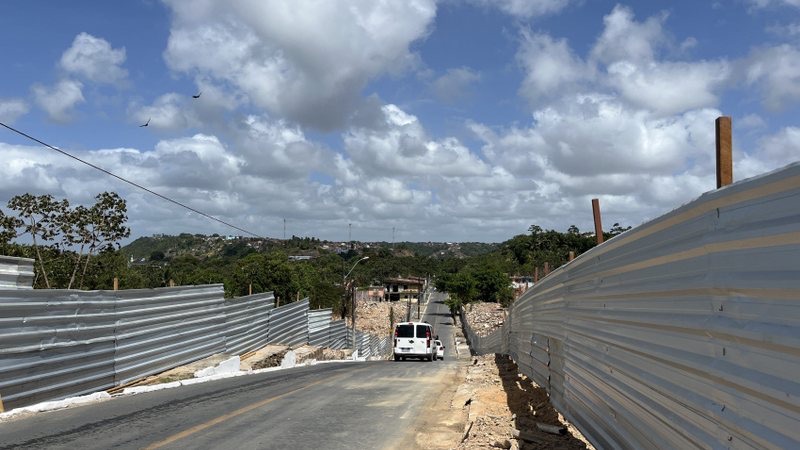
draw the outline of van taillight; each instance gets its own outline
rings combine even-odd
[[[395,332],[394,334],[396,338],[399,336],[399,331],[396,327]]]

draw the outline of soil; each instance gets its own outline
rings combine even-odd
[[[464,309],[467,319],[475,332],[480,336],[485,336],[490,334],[495,330],[503,326],[507,312],[499,303],[492,303],[476,302],[467,304]]]

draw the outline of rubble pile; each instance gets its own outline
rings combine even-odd
[[[506,311],[499,303],[491,303],[477,302],[467,304],[464,308],[467,319],[473,330],[480,336],[486,336],[490,334],[496,329],[501,327],[505,321]]]
[[[360,331],[369,333],[378,336],[389,336],[393,331],[390,321],[390,312],[394,317],[394,324],[405,320],[408,305],[404,302],[388,302],[366,301],[358,301],[356,307],[356,328]]]
[[[456,448],[463,449],[509,448],[527,450],[533,450],[558,448],[567,450],[593,448],[551,405],[546,391],[518,372],[517,365],[506,356],[492,354],[474,357],[468,365],[464,385],[459,390],[461,394],[454,398],[454,407],[462,407],[468,412],[462,439]]]

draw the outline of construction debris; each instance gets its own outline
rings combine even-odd
[[[480,336],[487,336],[503,325],[507,312],[499,303],[491,303],[478,302],[465,305],[465,313],[468,321],[473,330]]]
[[[396,323],[405,321],[408,308],[407,302],[362,301],[358,301],[356,305],[356,328],[360,331],[372,334],[379,337],[387,336],[393,333],[393,323]]]

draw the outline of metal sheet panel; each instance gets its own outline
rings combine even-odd
[[[117,291],[116,384],[122,384],[225,351],[225,339],[226,327],[224,311],[223,285],[215,285],[173,287],[167,288]]]
[[[800,165],[795,164],[778,171],[711,192],[670,213],[605,242],[548,275],[511,306],[505,340],[523,372],[549,390],[552,402],[599,448],[800,448],[800,318]],[[496,341],[476,338],[479,347]]]
[[[329,346],[330,348],[339,350],[348,348],[348,329],[345,320],[334,320],[330,322],[329,337]]]
[[[0,290],[0,393],[5,407],[9,409],[44,401],[85,394],[112,387],[114,383],[114,351],[115,303],[113,298],[104,292],[85,292],[61,290]]]
[[[226,354],[239,355],[262,347],[267,345],[269,336],[269,324],[270,312],[274,307],[274,294],[269,292],[226,300],[223,307],[226,327],[225,336]]]
[[[308,311],[308,322],[309,344],[319,347],[328,347],[330,343],[329,337],[332,312],[332,309],[328,308],[329,309],[312,310]]]
[[[304,345],[308,343],[308,316],[309,298],[300,301],[291,303],[274,309],[270,311],[270,324],[269,343],[274,344],[280,344],[294,347]]]
[[[0,256],[0,289],[32,289],[34,277],[34,259],[5,256]]]

